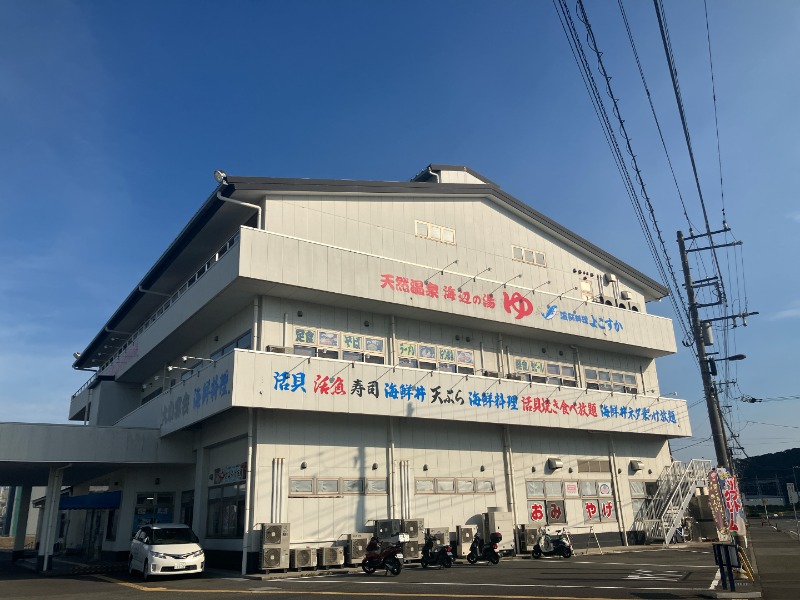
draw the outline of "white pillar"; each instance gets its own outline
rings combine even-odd
[[[196,449],[196,464],[194,488],[193,515],[192,529],[201,540],[205,541],[207,525],[207,498],[209,467],[208,449],[203,448]]]
[[[37,561],[37,570],[44,572],[50,570],[53,547],[56,538],[58,523],[60,497],[64,471],[69,465],[59,467],[51,467],[49,473],[45,505],[45,515],[43,521],[43,528]]]
[[[12,534],[14,537],[12,560],[17,560],[23,557],[25,541],[26,541],[27,527],[32,490],[32,486],[23,486],[17,488],[13,510],[15,522]]]

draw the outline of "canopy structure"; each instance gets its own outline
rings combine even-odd
[[[101,509],[114,509],[119,508],[121,500],[121,491],[117,491],[101,492],[78,496],[65,496],[60,499],[59,510],[78,510]]]

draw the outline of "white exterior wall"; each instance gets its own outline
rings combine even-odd
[[[256,550],[259,524],[277,521],[291,523],[291,543],[296,546],[337,544],[347,533],[370,532],[376,519],[408,517],[425,519],[425,526],[477,525],[489,506],[509,510],[515,497],[515,523],[529,524],[525,480],[612,480],[624,529],[633,522],[629,484],[632,479],[654,481],[670,459],[667,438],[691,435],[685,401],[659,397],[655,358],[676,351],[671,321],[646,314],[644,290],[617,272],[618,284],[608,283],[609,268],[550,231],[546,232],[490,197],[447,199],[433,197],[285,194],[268,194],[264,210],[267,231],[242,227],[238,244],[140,336],[136,351],[153,353],[188,320],[233,287],[238,295],[236,305],[215,305],[224,317],[205,327],[201,323],[178,353],[173,342],[141,386],[139,402],[167,379],[178,382],[135,411],[127,395],[120,424],[159,427],[163,442],[193,424],[196,465],[166,469],[129,467],[118,477],[124,487],[122,514],[131,515],[137,492],[153,491],[153,477],[160,477],[160,489],[175,491],[177,516],[181,491],[195,489],[194,527],[208,549],[242,551],[242,539],[205,536],[209,487],[214,485],[215,471],[247,462],[252,479],[249,550]],[[509,354],[581,366],[615,370],[637,374],[638,395],[603,392],[486,377],[390,367],[396,360],[392,331],[398,340],[439,344],[475,351],[475,370],[507,371]],[[449,387],[473,390],[559,400],[567,405],[608,403],[672,411],[675,423],[590,419],[573,413],[553,414],[447,405],[354,395],[350,390],[356,379],[386,383]],[[292,347],[294,327],[310,327],[383,338],[386,342],[385,366],[260,351],[271,345]],[[390,482],[388,493],[298,497],[288,494],[292,477],[347,478],[385,478]],[[380,286],[383,274],[436,282],[441,294],[445,285],[495,297],[495,307],[427,297]],[[491,478],[495,490],[486,494],[425,494],[414,491],[416,478]],[[228,354],[181,381],[180,370],[165,375],[165,365],[181,365],[180,356],[207,357],[252,328],[256,347]],[[594,294],[614,298],[617,290],[629,291],[638,312],[581,300],[579,271],[589,272]],[[622,326],[613,330],[543,316],[550,302],[563,311],[615,320]],[[455,246],[415,236],[416,219],[455,230]],[[503,306],[503,292],[525,294],[533,303],[533,313],[519,320]],[[348,394],[338,397],[312,391],[314,375],[341,376]],[[305,393],[277,390],[274,373],[307,373]],[[512,245],[546,253],[546,267],[512,261]],[[578,473],[580,460],[612,460],[619,473]],[[569,526],[582,533],[581,500],[566,498]],[[195,401],[203,387],[224,377],[226,388],[211,400]],[[478,183],[465,171],[444,173],[442,183]],[[130,356],[111,367],[117,374],[130,373],[139,358]],[[117,540],[108,548],[123,551],[128,524],[121,521]],[[552,473],[543,467],[550,456],[564,460],[564,468]],[[620,532],[620,523],[592,524],[599,533]],[[507,464],[503,428],[508,428],[514,464]],[[410,494],[400,487],[400,467],[408,466]],[[249,414],[255,419],[252,456],[248,452]],[[281,479],[273,481],[273,460],[284,460]],[[644,461],[645,471],[630,472],[627,466],[632,459]]]
[[[270,195],[267,202],[267,229],[271,232],[407,262],[428,265],[434,269],[459,259],[457,271],[471,276],[491,266],[491,278],[503,282],[521,273],[524,283],[532,287],[549,280],[551,284],[543,290],[557,295],[575,286],[579,278],[572,269],[592,272],[596,275],[609,272],[598,260],[581,255],[566,243],[484,198],[450,200],[394,197],[390,199],[353,196],[321,199],[312,196]],[[456,245],[428,240],[415,235],[415,219],[455,229]],[[512,260],[511,245],[516,245],[545,253],[547,266],[543,267]],[[630,291],[640,312],[647,311],[641,291],[631,282],[626,282],[620,277],[621,289]],[[606,281],[601,287],[593,280],[595,293],[599,295],[610,287]],[[297,265],[287,253],[286,269],[293,268]],[[319,284],[319,289],[327,289],[324,281],[315,281]],[[573,297],[580,297],[579,293],[572,292]]]

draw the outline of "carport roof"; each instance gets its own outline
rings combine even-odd
[[[0,423],[0,486],[47,486],[50,468],[64,467],[63,486],[75,485],[101,476],[127,466],[154,464],[165,465],[186,465],[195,463],[189,434],[181,432],[162,438],[159,429],[50,424]]]

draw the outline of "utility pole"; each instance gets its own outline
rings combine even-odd
[[[687,298],[689,302],[689,314],[692,324],[692,335],[700,364],[700,374],[703,380],[703,390],[708,410],[708,419],[711,425],[711,437],[714,442],[714,450],[717,456],[717,464],[729,470],[731,468],[727,442],[722,424],[722,415],[719,405],[719,397],[712,376],[716,374],[716,366],[706,352],[706,344],[703,334],[703,327],[714,321],[733,319],[735,324],[737,319],[742,318],[743,324],[747,324],[746,317],[757,313],[746,313],[705,320],[700,319],[699,309],[704,307],[722,303],[722,299],[710,304],[698,304],[694,292],[695,288],[717,283],[715,277],[694,282],[689,271],[688,253],[742,244],[737,242],[715,246],[710,238],[713,234],[729,231],[727,223],[722,230],[698,235],[691,235],[687,238],[683,238],[683,232],[678,231],[678,247],[680,251]],[[710,244],[707,248],[693,248],[687,252],[685,239],[694,239],[699,237],[708,237]],[[736,355],[721,360],[741,360],[745,355]]]
[[[677,231],[677,239],[684,276],[693,337],[700,366],[704,392],[710,423],[712,436],[718,465],[730,468],[728,457],[727,444],[723,427],[716,388],[712,380],[703,337],[702,324],[699,318],[699,313],[695,295],[694,287],[691,277],[683,232]]]

